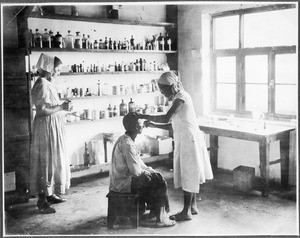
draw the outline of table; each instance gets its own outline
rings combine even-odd
[[[259,148],[260,172],[262,181],[262,185],[261,190],[262,196],[268,196],[269,192],[269,167],[271,164],[280,163],[281,167],[281,186],[286,189],[288,187],[289,173],[289,162],[290,132],[296,129],[293,127],[268,125],[264,128],[257,128],[255,124],[253,123],[244,126],[235,124],[234,126],[228,122],[203,122],[199,121],[199,126],[202,131],[210,135],[210,152],[211,162],[213,170],[216,170],[218,162],[218,136],[227,137],[245,140],[259,142]],[[275,161],[270,162],[270,143],[278,140],[280,141],[280,159]]]

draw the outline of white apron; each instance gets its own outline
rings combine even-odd
[[[172,125],[174,132],[174,138],[175,148],[173,165],[174,163],[174,184],[175,188],[182,188],[184,191],[192,193],[198,193],[200,188],[200,184],[204,183],[208,179],[212,179],[213,175],[211,167],[210,160],[205,141],[204,134],[199,128],[192,100],[189,94],[183,90],[179,91],[173,99],[180,99],[185,102],[179,112],[172,118]]]
[[[70,188],[70,167],[69,160],[66,149],[66,137],[64,121],[64,115],[61,111],[48,116],[37,116],[34,118],[30,162],[30,192],[32,195],[43,194],[50,196],[54,193],[59,194],[64,194],[66,189]],[[44,78],[39,78],[36,82],[32,90],[32,100],[35,105],[46,105],[54,106],[59,104],[59,100],[56,91],[50,82]]]

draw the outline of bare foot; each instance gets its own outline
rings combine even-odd
[[[193,215],[197,215],[199,212],[197,207],[195,206],[196,207],[192,206],[191,209],[191,214]]]
[[[192,215],[189,213],[179,212],[181,213],[178,213],[174,215],[170,216],[171,221],[172,220],[179,221],[183,221],[192,220]]]

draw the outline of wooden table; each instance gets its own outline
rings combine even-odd
[[[210,135],[210,152],[211,162],[213,170],[217,169],[218,159],[218,136],[227,137],[245,140],[259,142],[260,173],[262,181],[262,186],[261,188],[262,196],[268,196],[269,190],[269,167],[271,164],[280,163],[281,165],[281,186],[286,189],[288,187],[289,173],[289,158],[290,136],[291,131],[295,130],[295,127],[277,126],[271,125],[267,125],[265,129],[256,129],[254,123],[250,126],[243,126],[231,125],[227,122],[200,122],[199,126],[202,131]],[[280,141],[280,160],[270,162],[270,143],[278,140]]]

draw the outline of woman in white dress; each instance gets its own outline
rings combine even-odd
[[[180,81],[179,80],[177,75],[171,72],[167,72],[162,74],[158,81],[158,85],[161,92],[169,101],[172,101],[172,106],[165,115],[151,116],[153,115],[140,115],[141,118],[149,121],[145,123],[146,126],[164,129],[168,130],[173,128],[175,145],[173,165],[174,169],[174,185],[176,189],[181,187],[184,193],[184,206],[182,211],[170,217],[171,219],[179,221],[192,219],[192,215],[198,214],[198,210],[196,202],[196,193],[198,193],[200,188],[200,184],[204,183],[207,179],[212,179],[213,177],[210,161],[205,142],[204,133],[199,128],[192,100],[189,94],[184,90]]]
[[[66,151],[65,136],[64,115],[61,111],[69,111],[71,106],[69,101],[65,101],[61,105],[56,91],[52,84],[59,72],[62,63],[59,58],[41,54],[37,64],[37,68],[40,76],[35,83],[32,89],[32,101],[36,109],[36,115],[34,119],[31,147],[30,172],[30,193],[33,195],[38,195],[37,207],[42,214],[54,213],[55,211],[51,204],[66,201],[57,194],[64,194],[66,189],[70,187],[70,167]]]

